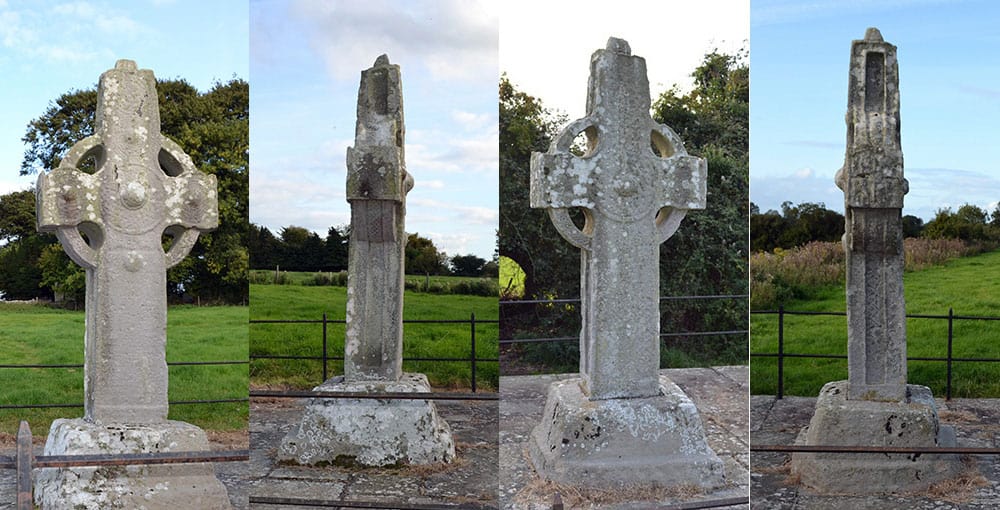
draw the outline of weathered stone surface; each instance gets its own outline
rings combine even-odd
[[[155,79],[151,70],[138,70],[133,61],[122,60],[100,77],[94,135],[75,143],[56,169],[40,175],[36,186],[38,230],[55,233],[69,257],[86,269],[85,419],[55,421],[44,454],[128,453],[209,449],[203,432],[191,425],[168,421],[166,346],[166,270],[181,261],[190,251],[201,232],[214,229],[218,223],[216,177],[199,172],[180,146],[161,135]],[[229,499],[209,464],[142,467],[48,470],[38,476],[35,495],[42,508],[175,508],[180,507],[229,508]],[[92,156],[96,163],[96,172],[88,175],[76,169],[80,162]],[[165,252],[161,242],[164,233],[175,239]]]
[[[137,70],[134,61],[122,60],[100,77],[95,134],[75,144],[56,170],[39,175],[37,186],[38,230],[55,233],[69,256],[86,269],[87,291],[85,350],[85,417],[102,423],[155,423],[167,420],[166,315],[166,270],[181,261],[192,248],[200,232],[216,228],[218,220],[215,176],[202,174],[176,144],[160,134],[158,105],[153,74],[151,70]],[[82,159],[95,156],[98,170],[91,176],[75,169]],[[165,253],[160,241],[165,232],[176,240]]]
[[[45,468],[37,471],[34,496],[35,503],[47,509],[99,510],[108,509],[176,509],[180,508],[231,509],[225,486],[216,478],[212,464],[177,464],[179,465],[117,466],[95,468]],[[45,455],[69,455],[209,451],[209,444],[204,432],[197,427],[183,422],[169,421],[152,425],[98,425],[83,419],[53,421],[45,446]]]
[[[956,446],[954,428],[939,425],[937,409],[929,388],[916,385],[907,385],[907,401],[901,402],[862,401],[848,399],[847,380],[827,383],[820,393],[812,419],[796,440],[796,444],[848,446],[890,446],[911,447]],[[871,494],[912,492],[923,490],[933,484],[960,473],[962,465],[957,455],[797,453],[792,455],[791,468],[793,475],[797,475],[803,485],[822,493]]]
[[[664,487],[687,485],[708,488],[722,487],[725,483],[723,463],[707,444],[705,433],[695,405],[680,388],[665,376],[660,376],[660,396],[626,399],[589,400],[582,390],[583,379],[577,377],[551,384],[541,423],[533,429],[528,448],[536,470],[545,478],[562,483],[571,483],[597,488],[613,488],[631,485],[651,485]]]
[[[644,58],[632,56],[627,42],[611,37],[606,48],[593,53],[586,116],[565,127],[546,153],[532,153],[530,206],[547,209],[555,227],[568,242],[581,249],[581,290],[583,323],[581,331],[581,373],[585,381],[585,390],[592,399],[655,396],[659,391],[657,372],[659,368],[658,246],[673,234],[687,210],[705,208],[707,166],[705,160],[688,156],[679,138],[669,127],[655,123],[649,116],[650,98]],[[580,158],[568,151],[575,137],[583,132],[588,140],[588,153]],[[587,223],[581,230],[569,219],[569,207],[583,207]],[[656,145],[659,155],[649,147]]]
[[[455,447],[448,424],[439,416],[433,403],[425,400],[378,399],[313,399],[308,405],[299,424],[284,437],[278,452],[278,460],[289,460],[303,465],[358,463],[371,466],[381,466],[397,464],[424,464],[449,462],[455,457]],[[405,373],[399,381],[345,381],[335,378],[315,388],[316,391],[381,393],[379,392],[430,392],[430,387],[424,374]]]
[[[351,240],[349,251],[345,352],[345,375],[327,381],[315,390],[346,392],[431,392],[425,375],[402,373],[402,324],[405,233],[405,196],[413,186],[413,178],[405,171],[403,111],[399,65],[390,64],[387,55],[377,57],[373,67],[363,71],[358,98],[355,146],[347,150],[347,198],[351,205]],[[418,464],[449,462],[454,458],[455,450],[449,427],[437,414],[434,402],[425,400],[315,399],[308,405],[302,420],[282,441],[278,458],[309,465],[350,461],[369,466],[381,466],[399,463]]]
[[[852,42],[847,118],[848,131],[845,164],[836,174],[836,183],[845,193],[845,234],[848,330],[849,399],[903,402],[906,392],[906,353],[905,308],[902,278],[904,261],[901,211],[908,184],[903,177],[903,158],[900,145],[898,71],[895,46],[885,42],[877,29],[869,28],[864,39]]]
[[[399,66],[389,63],[387,56],[381,55],[373,67],[363,71],[358,97],[355,147],[349,147],[347,153],[348,172],[346,194],[351,206],[351,242],[349,246],[349,268],[345,362],[345,374],[348,381],[363,380],[397,381],[402,375],[402,322],[405,233],[404,228],[406,195],[413,186],[413,178],[405,170],[403,109]]]

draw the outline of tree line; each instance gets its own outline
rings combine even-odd
[[[350,229],[348,225],[328,227],[326,238],[320,237],[317,233],[300,226],[285,226],[275,235],[267,227],[251,224],[249,231],[249,250],[252,269],[276,269],[310,272],[338,272],[347,270]],[[432,240],[415,233],[408,235],[405,251],[405,270],[408,274],[489,277],[497,277],[497,261],[484,259],[472,254],[449,256],[434,245]]]
[[[787,200],[781,206],[780,211],[770,210],[762,213],[756,204],[750,203],[750,243],[752,252],[771,252],[777,248],[788,249],[803,245],[812,241],[839,241],[844,233],[845,219],[841,213],[826,208],[825,204],[804,202],[797,205]],[[1000,244],[1000,204],[991,212],[972,204],[964,204],[955,210],[943,208],[937,210],[934,218],[926,223],[919,217],[905,214],[902,218],[903,238],[957,239],[970,243]]]
[[[215,231],[201,235],[188,257],[167,272],[168,294],[173,300],[197,299],[203,302],[247,303],[249,257],[247,252],[248,212],[249,89],[246,81],[238,79],[216,84],[204,94],[182,79],[157,80],[162,134],[181,145],[199,170],[216,176],[218,184],[219,227]],[[4,299],[52,298],[57,295],[82,304],[85,284],[84,271],[67,257],[54,236],[36,232],[34,190],[29,189],[0,195],[0,293]],[[53,101],[41,115],[29,123],[22,141],[27,144],[19,175],[30,175],[56,168],[62,157],[74,143],[94,133],[97,93],[95,88],[65,93]],[[79,170],[93,174],[95,170],[93,159],[82,161]]]

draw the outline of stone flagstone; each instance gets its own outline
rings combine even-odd
[[[57,169],[39,176],[36,189],[38,229],[55,233],[69,257],[86,269],[85,418],[54,421],[45,448],[45,455],[209,450],[204,432],[190,424],[167,420],[166,310],[166,270],[179,262],[190,252],[200,232],[212,230],[218,225],[216,178],[198,171],[180,147],[161,134],[155,80],[151,70],[138,70],[132,61],[122,60],[100,77],[94,134],[74,144]],[[229,508],[227,494],[208,464],[107,469],[83,468],[40,470],[34,499],[45,508],[168,508],[195,504],[200,508]],[[78,171],[77,166],[92,156],[97,168],[93,175]],[[161,243],[164,232],[174,238],[166,252]]]
[[[349,245],[347,321],[345,345],[345,376],[330,379],[314,389],[318,391],[379,393],[384,392],[431,392],[426,376],[402,372],[404,250],[407,238],[404,228],[406,195],[415,183],[405,168],[403,107],[399,66],[391,63],[386,55],[378,56],[372,68],[363,71],[358,97],[355,147],[348,147],[346,196],[351,206],[351,237]],[[301,422],[283,440],[278,453],[279,459],[305,464],[358,462],[366,465],[421,464],[451,461],[455,455],[454,444],[448,424],[440,418],[433,403],[425,400],[316,399],[308,405]]]
[[[722,463],[709,447],[695,405],[671,380],[659,375],[659,246],[676,231],[687,210],[705,208],[707,165],[705,160],[687,155],[679,138],[669,127],[655,123],[649,116],[650,98],[644,58],[632,56],[627,41],[610,38],[606,49],[596,51],[591,59],[586,117],[569,124],[553,142],[548,152],[532,154],[530,206],[547,209],[554,226],[566,240],[581,250],[581,285],[582,313],[580,377],[551,385],[542,423],[534,429],[529,449],[538,474],[556,481],[601,487],[634,484],[718,486],[723,483]],[[575,137],[582,132],[587,138],[587,153],[580,158],[569,151]],[[580,207],[586,220],[583,229],[576,227],[568,214],[571,207]]]
[[[923,447],[956,445],[953,428],[940,426],[933,396],[927,387],[907,384],[905,309],[903,287],[904,257],[901,212],[909,184],[903,177],[903,160],[900,142],[898,72],[895,46],[884,41],[878,29],[868,28],[864,39],[852,42],[848,95],[847,148],[844,165],[834,179],[845,195],[846,292],[848,324],[848,380],[827,383],[821,390],[810,425],[800,433],[797,443],[812,445]],[[960,471],[961,464],[955,455],[845,454],[805,453],[792,455],[792,470],[806,487],[825,493],[882,493],[919,491]]]

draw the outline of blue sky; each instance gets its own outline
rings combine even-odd
[[[349,224],[350,210],[344,194],[346,176],[345,149],[353,144],[360,73],[384,53],[401,68],[406,137],[407,170],[414,176],[415,186],[407,198],[406,231],[432,239],[436,246],[450,255],[471,253],[488,260],[493,256],[498,217],[497,46],[499,1],[360,1],[251,1],[251,220],[276,232],[287,225],[303,226],[325,237],[328,227]]]
[[[207,91],[215,82],[248,77],[248,9],[245,1],[151,0],[127,1],[36,1],[0,0],[0,179],[0,194],[31,188],[37,176],[18,177],[25,147],[21,140],[30,121],[40,116],[57,97],[67,92],[95,87],[101,73],[114,66],[116,60],[124,58],[136,61],[140,68],[152,69],[158,78],[183,78],[200,90]]]
[[[996,120],[1000,115],[1000,32],[995,24],[1000,17],[1000,4],[988,1],[899,0],[879,2],[831,0],[798,1],[786,0],[754,0],[751,9],[751,198],[762,210],[778,209],[783,201],[825,203],[828,208],[842,211],[843,193],[833,184],[834,174],[843,163],[846,135],[845,121],[850,41],[863,38],[867,26],[878,26],[885,40],[898,46],[901,104],[901,135],[906,177],[911,184],[903,212],[930,220],[937,209],[970,203],[991,210],[1000,198],[1000,144],[995,142]]]

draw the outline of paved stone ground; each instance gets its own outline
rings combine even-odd
[[[753,508],[788,510],[812,509],[827,510],[847,508],[856,509],[902,510],[918,509],[949,510],[953,509],[974,510],[994,509],[1000,507],[1000,459],[992,455],[970,456],[968,461],[978,472],[967,473],[964,479],[945,484],[921,494],[873,496],[823,496],[809,493],[788,479],[788,454],[770,453],[752,453],[751,502]],[[751,445],[792,444],[799,431],[807,425],[812,416],[816,398],[786,397],[778,401],[772,396],[751,396],[750,401]],[[955,426],[959,447],[1000,447],[1000,399],[955,399],[947,403],[939,399],[937,403],[941,422]]]
[[[217,477],[222,481],[226,488],[234,510],[248,510],[247,481],[247,462],[222,462],[214,464]],[[0,510],[14,510],[16,506],[16,469],[0,469]],[[247,448],[243,437],[243,444],[219,443],[211,442],[212,451],[217,451]],[[43,455],[44,437],[34,436],[34,455]],[[0,450],[0,455],[13,457],[17,454],[15,448],[5,447]]]
[[[496,401],[436,401],[439,413],[449,423],[456,441],[457,460],[450,465],[434,467],[382,468],[304,467],[275,464],[275,456],[280,441],[302,414],[305,403],[303,399],[254,399],[251,403],[251,459],[249,471],[249,491],[252,496],[420,504],[471,504],[478,508],[497,508],[498,416]],[[296,510],[302,506],[254,505],[262,510]]]
[[[548,387],[551,382],[577,374],[501,377],[500,429],[500,498],[502,508],[539,510],[551,508],[553,491],[560,490],[566,508],[582,509],[591,508],[633,509],[655,507],[659,504],[746,496],[748,489],[748,430],[747,402],[749,373],[746,365],[697,369],[669,369],[661,371],[681,387],[697,405],[711,446],[726,464],[726,476],[732,485],[708,494],[659,494],[658,501],[616,500],[613,494],[598,494],[604,503],[598,504],[586,498],[594,496],[573,487],[554,487],[539,480],[527,459],[526,449],[530,431],[541,418]],[[748,508],[744,505],[724,508]]]

